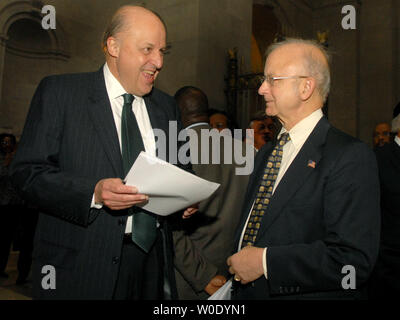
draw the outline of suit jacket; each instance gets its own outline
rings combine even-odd
[[[127,218],[126,211],[112,211],[105,207],[100,210],[90,208],[95,185],[100,180],[106,178],[124,178],[121,152],[117,133],[103,75],[103,67],[99,71],[90,73],[50,76],[41,81],[33,98],[17,153],[12,165],[12,177],[24,194],[26,198],[39,206],[40,212],[34,243],[33,264],[34,298],[79,299],[111,299],[117,279],[123,239]],[[178,110],[173,98],[154,88],[149,95],[144,97],[152,127],[162,129],[168,135],[168,120],[178,120],[178,131],[180,124]],[[56,271],[56,290],[42,290],[41,281],[44,276],[41,269],[45,265],[53,265]],[[166,221],[161,221],[162,226],[170,234]],[[172,262],[169,275],[173,277]]]
[[[367,145],[332,127],[324,117],[318,123],[293,161],[275,190],[263,219],[254,246],[268,248],[266,258],[267,264],[268,280],[263,276],[246,285],[235,284],[234,299],[326,299],[355,298],[360,296],[377,258],[380,220],[379,213],[379,184],[375,157]],[[254,171],[250,178],[242,213],[242,218],[237,234],[237,244],[252,205],[255,199],[267,158],[273,149],[273,145],[266,145],[257,154]],[[356,273],[356,290],[342,290],[342,279],[349,274],[341,269],[346,265],[354,266]],[[315,162],[315,167],[308,165],[310,159]]]
[[[209,296],[203,289],[216,274],[229,276],[226,260],[233,249],[233,240],[240,217],[240,209],[242,205],[249,175],[237,175],[235,169],[240,166],[233,159],[230,165],[224,158],[224,146],[229,143],[236,142],[233,147],[246,147],[243,143],[237,140],[223,138],[218,149],[214,144],[214,150],[209,140],[209,149],[208,164],[191,164],[194,171],[199,177],[221,184],[214,194],[200,203],[199,210],[193,217],[182,221],[180,230],[174,231],[175,257],[175,263],[178,294],[180,299],[204,299]],[[201,130],[212,130],[209,125],[201,125],[193,128],[199,142],[196,146],[191,139],[191,155],[198,154],[200,159],[205,142],[201,135]],[[219,152],[221,164],[212,164],[212,152]],[[249,151],[254,152],[253,148],[249,146]],[[254,153],[250,160],[254,161]]]
[[[377,297],[389,297],[400,296],[400,234],[399,236],[400,225],[400,146],[394,141],[389,144],[383,146],[376,149],[376,155],[378,164],[381,190],[381,212],[382,216],[381,241],[379,256],[375,276],[372,296]]]

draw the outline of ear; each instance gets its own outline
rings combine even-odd
[[[314,92],[316,88],[316,80],[313,78],[309,77],[309,78],[302,79],[302,83],[300,87],[300,96],[303,101],[307,100],[311,97]]]
[[[109,37],[107,40],[107,47],[106,49],[108,53],[111,57],[118,58],[119,54],[120,46],[119,40],[113,37]]]

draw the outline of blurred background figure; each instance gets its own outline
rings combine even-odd
[[[209,117],[209,123],[212,128],[217,129],[221,131],[224,129],[231,129],[231,122],[226,112],[219,110],[213,109],[209,109],[208,113]]]
[[[251,135],[246,137],[246,142],[252,141],[249,139],[252,135],[254,138],[254,148],[258,151],[262,146],[268,142],[272,141],[275,139],[278,127],[280,128],[280,123],[272,117],[266,115],[264,110],[252,115],[248,128],[254,130],[249,133]]]
[[[236,175],[236,168],[240,167],[232,154],[232,161],[225,161],[225,146],[232,143],[232,153],[239,145],[244,151],[245,145],[241,140],[224,137],[218,146],[213,145],[213,139],[201,135],[201,131],[212,129],[208,122],[208,99],[204,92],[195,87],[187,86],[176,91],[175,98],[181,112],[182,125],[187,129],[192,129],[198,139],[190,135],[190,154],[203,157],[208,150],[208,165],[192,159],[192,169],[200,177],[220,184],[220,186],[212,196],[200,203],[198,213],[189,219],[184,220],[180,219],[173,234],[175,249],[175,271],[178,294],[179,299],[185,300],[192,299],[206,299],[224,284],[229,275],[226,260],[233,250],[234,236],[240,217],[240,209],[242,205],[248,181],[248,175]],[[212,160],[214,151],[220,154],[220,163],[213,165]],[[220,118],[225,125],[228,118],[224,119]]]
[[[4,278],[8,277],[5,271],[7,264],[9,254],[17,223],[18,207],[22,202],[12,184],[8,174],[9,167],[16,150],[16,139],[14,135],[6,133],[2,133],[0,136],[0,201],[1,211],[0,238],[0,276]]]
[[[385,122],[381,123],[378,123],[375,128],[373,134],[373,140],[374,148],[381,147],[385,144],[386,144],[390,143],[391,133],[391,129],[389,124]]]
[[[0,277],[5,278],[9,277],[6,270],[12,243],[14,251],[19,251],[18,262],[17,266],[18,272],[18,277],[15,284],[21,285],[25,284],[29,275],[32,261],[33,239],[36,226],[38,213],[36,207],[23,200],[13,185],[8,174],[10,165],[17,149],[17,143],[14,135],[4,133],[0,135],[1,152],[0,165],[0,197],[1,211],[0,238]]]
[[[376,149],[376,153],[379,171],[381,198],[381,215],[382,213],[380,252],[372,280],[370,290],[370,297],[380,299],[400,297],[400,196],[400,102],[395,108],[393,114],[392,127],[392,131],[395,135],[394,140]]]

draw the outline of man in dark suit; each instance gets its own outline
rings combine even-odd
[[[381,212],[382,216],[381,239],[379,256],[375,271],[373,284],[371,287],[371,298],[400,298],[400,200],[400,103],[394,108],[391,131],[395,133],[394,141],[375,149],[378,165],[381,190]]]
[[[124,6],[117,11],[105,33],[103,43],[107,63],[97,72],[46,77],[40,84],[33,98],[18,151],[12,167],[12,177],[28,199],[41,209],[34,241],[33,288],[34,298],[77,299],[153,299],[174,298],[175,294],[171,255],[164,254],[170,250],[171,236],[167,221],[142,210],[137,206],[146,202],[149,196],[140,193],[136,187],[125,185],[122,181],[141,149],[155,156],[156,152],[153,128],[163,129],[168,135],[168,121],[178,121],[178,130],[180,125],[178,110],[172,98],[152,86],[163,64],[163,55],[166,45],[166,28],[158,15],[144,8],[135,6]],[[194,207],[184,211],[185,217],[194,212]]]
[[[242,167],[234,156],[234,148],[240,148],[241,154],[245,153],[247,161],[253,166],[254,156],[251,146],[227,136],[221,136],[219,143],[210,137],[211,127],[208,123],[208,100],[206,95],[198,88],[188,86],[180,89],[174,95],[181,112],[183,126],[190,132],[190,152],[191,156],[198,155],[197,159],[192,159],[193,171],[200,177],[220,184],[218,190],[210,197],[200,203],[198,213],[190,219],[182,220],[179,227],[173,234],[175,249],[175,271],[179,299],[206,299],[224,284],[229,273],[225,261],[233,249],[234,236],[240,217],[239,209],[242,205],[250,171],[245,174],[241,174],[235,170]],[[225,147],[230,147],[232,151],[228,155],[231,159],[224,158]],[[211,163],[214,156],[218,153],[220,159],[218,163]],[[206,157],[208,163],[200,161]],[[214,130],[216,135],[218,131]]]
[[[332,127],[323,115],[321,109],[328,93],[330,80],[328,58],[323,47],[312,41],[297,39],[288,39],[270,46],[266,60],[264,81],[259,89],[259,94],[264,96],[267,115],[277,116],[283,125],[276,145],[267,144],[257,154],[253,173],[250,179],[244,202],[242,219],[237,232],[236,245],[239,251],[226,260],[235,279],[233,294],[233,299],[325,299],[360,298],[365,294],[365,286],[377,258],[379,239],[379,185],[376,162],[373,153],[367,145]]]

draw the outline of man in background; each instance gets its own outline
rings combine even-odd
[[[373,136],[374,148],[380,147],[391,142],[391,129],[389,124],[385,122],[377,124],[374,130]]]
[[[380,249],[379,256],[374,275],[374,280],[371,287],[371,297],[376,298],[391,299],[400,297],[400,198],[400,102],[393,111],[392,130],[395,136],[393,141],[375,150],[378,164],[379,172],[381,196],[381,210],[382,220]]]
[[[251,117],[250,122],[248,128],[253,130],[252,133],[254,140],[254,148],[258,151],[264,145],[269,142],[272,142],[275,137],[277,132],[277,128],[280,126],[274,118],[269,116],[265,115],[265,111],[263,111],[258,113]]]
[[[183,126],[191,132],[189,139],[191,155],[197,154],[199,158],[195,162],[192,158],[194,172],[200,177],[220,184],[216,192],[209,198],[200,203],[199,212],[190,219],[182,220],[179,229],[174,232],[175,256],[175,266],[177,286],[179,299],[206,299],[224,284],[229,274],[225,261],[232,250],[234,235],[240,216],[239,208],[242,204],[245,190],[248,180],[248,175],[238,175],[235,170],[238,166],[233,156],[233,148],[244,147],[241,142],[226,136],[221,137],[219,147],[208,137],[202,137],[201,132],[208,132],[212,129],[208,122],[208,100],[206,95],[198,88],[188,86],[179,89],[175,95],[181,114]],[[229,143],[232,148],[232,161],[231,165],[224,157],[224,149]],[[216,151],[220,156],[220,163],[212,165],[212,155]],[[209,164],[200,163],[200,155],[208,153],[207,157]],[[210,143],[208,148],[206,142]]]

